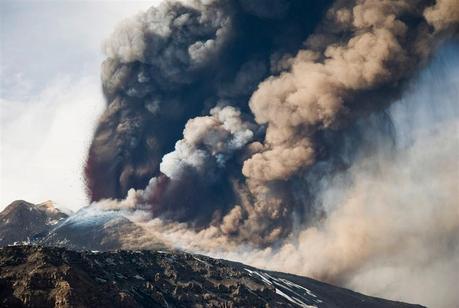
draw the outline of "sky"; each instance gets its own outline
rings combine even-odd
[[[396,135],[397,149],[388,158],[378,153],[350,169],[351,185],[344,179],[341,187],[325,181],[328,190],[324,194],[324,206],[328,216],[320,224],[320,229],[303,226],[277,250],[270,247],[259,253],[242,245],[242,251],[230,246],[230,254],[214,256],[247,262],[253,265],[300,274],[327,273],[337,267],[337,277],[344,273],[351,281],[345,286],[374,295],[423,303],[435,303],[456,298],[454,275],[449,275],[457,266],[457,207],[452,196],[456,196],[457,172],[458,126],[459,42],[447,44],[404,92],[401,99],[388,109]],[[104,58],[100,47],[121,20],[149,7],[159,1],[53,1],[0,1],[0,210],[14,200],[21,199],[34,203],[52,200],[60,207],[75,210],[88,204],[82,174],[85,158],[97,119],[105,106],[100,87],[100,64]],[[161,230],[152,219],[149,231],[156,237],[162,234],[179,248],[202,249],[201,253],[211,253],[214,246],[222,249],[228,236],[212,232],[194,233],[193,229],[179,229],[172,223]],[[114,205],[107,201],[99,206],[123,207],[130,202],[120,202]],[[145,211],[141,208],[133,217],[144,219]],[[374,165],[384,167],[373,175]],[[137,245],[146,238],[134,238]],[[241,226],[237,220],[235,226]]]
[[[157,4],[160,0],[146,1],[33,1],[0,0],[0,188],[0,210],[16,199],[21,199],[34,203],[52,200],[60,207],[75,210],[87,204],[82,174],[82,168],[98,115],[103,111],[104,102],[100,86],[100,65],[104,58],[101,46],[120,21]]]

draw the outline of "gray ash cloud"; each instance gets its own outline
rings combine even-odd
[[[284,2],[275,0],[284,8],[282,16],[266,16],[264,12],[269,10],[268,5],[254,7],[246,1],[216,1],[205,4],[197,1],[187,5],[176,2],[166,2],[122,23],[105,45],[106,59],[103,64],[102,83],[107,102],[107,108],[101,118],[90,149],[86,169],[88,190],[92,200],[104,198],[123,198],[130,188],[144,188],[150,179],[159,173],[159,165],[163,155],[173,150],[175,142],[180,139],[186,122],[191,118],[208,113],[210,109],[220,102],[241,107],[248,114],[248,98],[256,88],[259,82],[271,74],[271,63],[275,58],[288,53],[296,52],[320,18],[324,9],[324,1],[307,2],[301,1]]]
[[[459,15],[454,1],[412,0],[408,1],[372,0],[302,1],[298,0],[246,1],[210,1],[166,2],[122,23],[105,45],[106,59],[103,64],[102,83],[108,106],[101,117],[91,145],[85,170],[89,195],[92,201],[125,198],[131,188],[135,206],[167,221],[183,222],[198,230],[214,227],[219,234],[239,242],[267,246],[287,237],[297,225],[305,225],[323,217],[324,211],[314,203],[320,182],[352,166],[355,154],[364,143],[371,150],[371,141],[366,131],[379,131],[392,143],[390,119],[383,112],[402,92],[407,83],[427,61],[441,40],[457,35]]]

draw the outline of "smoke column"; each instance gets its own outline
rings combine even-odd
[[[415,288],[419,277],[406,274],[427,266],[423,273],[435,283],[458,267],[458,153],[457,103],[447,97],[458,97],[457,72],[438,85],[445,93],[428,87],[430,77],[418,76],[445,41],[455,41],[459,32],[459,6],[455,0],[424,0],[286,1],[239,1],[210,0],[204,1],[168,2],[123,22],[104,46],[107,58],[103,64],[102,84],[108,105],[99,122],[89,153],[85,170],[89,194],[96,208],[118,210],[144,228],[145,234],[126,234],[124,248],[147,247],[159,239],[172,246],[238,260],[260,266],[302,274],[367,291],[373,294],[445,307],[459,300],[447,285],[457,285],[447,280],[441,294],[424,291],[428,284]],[[420,84],[432,91],[432,101],[409,99]],[[450,58],[446,51],[428,68],[433,72]],[[383,281],[392,281],[395,274],[408,277],[391,288]],[[458,51],[456,43],[447,48]],[[425,111],[433,106],[438,113]]]
[[[174,149],[175,142],[180,139],[186,122],[191,118],[207,114],[216,104],[223,103],[241,107],[248,113],[247,101],[259,82],[271,74],[271,62],[284,55],[296,52],[313,28],[324,11],[327,1],[292,1],[276,0],[269,3],[262,1],[222,1],[192,2],[187,5],[177,2],[166,2],[122,23],[104,46],[107,58],[103,64],[102,83],[107,102],[107,109],[100,121],[91,146],[86,168],[88,190],[92,201],[104,198],[123,198],[130,188],[144,188],[150,179],[159,173],[159,165],[163,156]]]

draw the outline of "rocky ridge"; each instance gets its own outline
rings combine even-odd
[[[49,233],[55,226],[67,218],[68,218],[68,215],[56,208],[51,201],[38,204],[34,204],[21,200],[17,200],[8,205],[0,214],[0,246],[3,246],[16,243],[28,243],[34,241],[36,238]]]
[[[311,308],[336,307],[414,308],[418,306],[371,297],[299,276],[261,270],[238,263],[175,251],[118,251],[106,252],[84,251],[76,252],[63,248],[31,246],[8,246],[0,249],[0,306],[5,307],[204,307],[307,307]]]

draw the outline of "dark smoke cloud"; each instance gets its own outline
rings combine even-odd
[[[103,65],[102,82],[107,101],[107,109],[101,118],[89,152],[86,168],[87,187],[92,201],[104,198],[123,198],[130,188],[144,188],[150,179],[159,174],[159,164],[163,155],[171,151],[176,141],[180,139],[184,126],[188,119],[204,114],[222,100],[227,104],[238,105],[246,113],[248,98],[260,81],[270,75],[272,61],[280,55],[295,52],[313,29],[328,1],[277,1],[259,2],[255,7],[251,1],[194,1],[187,4],[176,2],[166,2],[122,23],[105,45],[107,59]],[[271,4],[277,9],[274,15],[268,12],[273,12]]]
[[[373,295],[386,285],[383,278],[369,288],[374,266],[379,278],[390,273],[424,272],[436,282],[446,273],[457,267],[459,219],[457,215],[457,145],[454,141],[454,129],[457,125],[457,107],[454,116],[432,132],[424,134],[423,125],[438,122],[432,114],[424,121],[418,120],[412,110],[429,108],[416,104],[400,114],[416,122],[408,136],[414,140],[400,149],[400,121],[394,124],[390,108],[412,85],[413,80],[446,39],[457,39],[459,31],[459,6],[456,0],[343,0],[329,1],[278,0],[264,1],[191,0],[187,2],[168,2],[124,22],[106,43],[102,79],[107,107],[99,122],[89,153],[85,171],[89,192],[95,208],[118,210],[144,228],[144,234],[125,234],[124,248],[150,247],[159,239],[171,246],[238,260],[260,266],[309,275],[336,283],[368,289]],[[398,284],[408,298],[423,299],[435,305],[447,307],[457,299],[456,293],[445,287],[445,303],[435,294],[431,296],[412,288],[415,275]],[[386,261],[401,268],[386,270]],[[398,297],[395,291],[386,294]]]
[[[144,232],[124,235],[124,248],[153,248],[158,240],[172,247],[238,261],[260,267],[314,277],[376,296],[417,303],[431,307],[454,307],[459,300],[457,291],[459,256],[459,206],[458,202],[459,170],[458,151],[459,106],[456,101],[459,94],[459,46],[458,42],[442,48],[440,52],[404,94],[383,116],[378,113],[359,120],[342,135],[340,150],[352,163],[351,167],[328,174],[324,172],[337,164],[320,162],[315,164],[305,180],[315,184],[314,196],[325,213],[320,219],[309,225],[298,225],[285,239],[265,248],[235,241],[231,235],[238,231],[235,227],[243,216],[242,208],[235,207],[232,215],[226,215],[222,224],[198,230],[184,223],[168,222],[162,219],[152,219],[149,211],[142,211],[137,201],[132,196],[122,201],[103,201],[92,206],[117,209],[144,228]],[[352,149],[358,140],[359,150]]]
[[[327,181],[334,175],[351,167],[365,145],[369,156],[374,150],[372,138],[365,131],[380,131],[389,144],[394,142],[391,123],[384,110],[400,95],[410,80],[427,61],[441,41],[458,33],[459,9],[454,1],[406,0],[338,0],[331,4],[323,1],[233,1],[215,1],[167,2],[123,23],[104,46],[108,59],[103,64],[102,82],[108,106],[101,118],[91,146],[86,167],[88,189],[92,200],[128,198],[120,203],[166,221],[184,223],[197,230],[207,230],[236,242],[264,246],[275,244],[289,236],[295,229],[321,221],[327,214],[316,199],[321,182]]]

